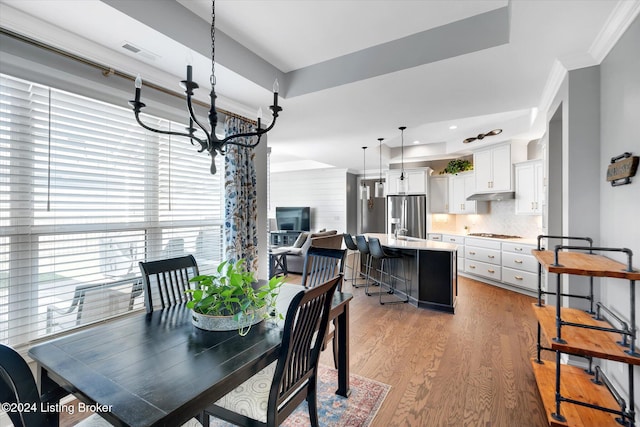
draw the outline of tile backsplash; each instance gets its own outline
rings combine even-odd
[[[469,215],[435,214],[431,214],[431,232],[444,232],[460,234],[475,233],[493,233],[513,235],[517,235],[525,238],[533,238],[542,233],[542,215],[515,215],[515,200],[506,200],[504,201],[495,201],[489,202],[489,208],[486,214]],[[465,231],[465,226],[469,228]]]

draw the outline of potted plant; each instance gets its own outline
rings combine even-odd
[[[451,174],[458,174],[458,173],[473,169],[473,164],[469,160],[459,159],[454,159],[449,162],[443,171],[440,172],[441,175],[446,173]]]
[[[241,259],[234,263],[225,260],[218,266],[215,273],[211,275],[199,275],[189,280],[196,283],[196,288],[185,291],[192,294],[193,299],[186,306],[192,309],[192,322],[196,327],[206,330],[232,330],[237,329],[242,336],[246,335],[252,326],[266,318],[278,316],[282,319],[282,315],[276,312],[276,300],[281,286],[284,282],[284,277],[272,277],[267,284],[259,287],[253,273],[247,270],[245,260]]]

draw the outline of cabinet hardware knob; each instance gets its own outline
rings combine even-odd
[[[488,255],[488,258],[493,259],[496,257],[492,255]]]
[[[472,251],[470,251],[469,254],[471,255],[475,255],[476,253]]]
[[[521,276],[515,276],[513,277],[517,280],[523,280],[523,277]]]
[[[515,251],[520,251],[520,253],[523,249],[519,247],[518,248],[514,248]]]
[[[487,271],[492,274],[495,273],[495,270],[489,269]]]
[[[521,260],[516,260],[518,259],[514,260],[514,262],[518,264],[522,264],[524,262]]]
[[[469,268],[474,269],[477,267],[473,265],[470,265]]]

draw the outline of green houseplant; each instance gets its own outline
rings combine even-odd
[[[446,173],[451,174],[455,174],[469,170],[473,170],[473,164],[469,160],[459,159],[454,159],[449,162],[443,171],[440,172],[441,175]]]
[[[234,263],[223,261],[212,275],[200,275],[189,280],[196,283],[196,288],[185,291],[192,294],[193,299],[186,305],[193,310],[192,322],[198,328],[208,330],[229,330],[238,329],[241,336],[246,335],[252,326],[264,319],[275,316],[282,317],[276,310],[276,300],[281,286],[284,282],[284,277],[272,277],[266,285],[258,287],[253,272],[248,271],[245,259],[241,259]]]

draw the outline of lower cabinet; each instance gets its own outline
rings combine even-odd
[[[518,243],[512,243],[502,242],[502,281],[512,285],[525,288],[529,290],[537,290],[537,274],[538,262],[532,254],[532,250],[536,247],[532,245],[525,245]]]
[[[441,236],[442,242],[456,244],[458,247],[457,253],[458,271],[464,271],[465,265],[465,237],[456,235],[444,234]]]
[[[501,281],[501,243],[498,241],[472,238],[465,238],[465,272],[498,281]]]

